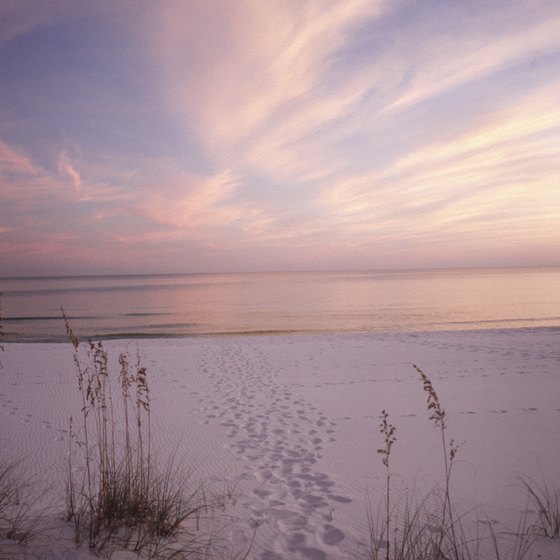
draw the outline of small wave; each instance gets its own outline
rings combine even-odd
[[[6,323],[28,322],[39,321],[52,321],[57,320],[62,321],[62,317],[58,316],[29,316],[27,317],[2,317],[2,321]]]
[[[461,321],[448,321],[448,325],[483,325],[488,324],[492,325],[517,323],[515,324],[531,323],[556,322],[560,322],[560,317],[555,316],[551,317],[522,318],[482,319],[484,320]]]
[[[560,326],[508,327],[501,327],[497,327],[454,329],[443,328],[435,329],[355,329],[351,330],[329,329],[281,329],[222,331],[216,332],[196,330],[189,332],[129,332],[82,333],[79,339],[85,341],[89,339],[94,340],[138,340],[204,338],[217,338],[275,336],[303,335],[307,336],[320,335],[333,335],[396,334],[405,334],[409,336],[418,336],[436,333],[459,332],[491,332],[495,333],[528,332],[556,333],[560,332]],[[10,332],[4,334],[2,343],[68,343],[68,338],[63,334],[31,334]]]
[[[151,317],[168,315],[169,314],[150,312],[137,312],[133,313],[127,313],[123,315],[126,317]]]
[[[27,322],[46,321],[58,321],[62,322],[63,320],[62,316],[58,315],[59,316],[34,316],[12,317],[2,317],[2,322],[9,323]],[[68,321],[87,320],[91,320],[98,319],[97,317],[87,316],[67,316]]]

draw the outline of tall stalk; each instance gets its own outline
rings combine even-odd
[[[132,384],[132,380],[129,371],[129,362],[126,354],[120,354],[119,358],[120,370],[119,378],[121,386],[121,392],[123,400],[124,424],[125,446],[125,454],[124,458],[125,464],[125,477],[129,486],[130,484],[132,471],[132,445],[130,435],[129,410],[129,406],[130,388]]]
[[[2,320],[2,292],[0,292],[0,351],[4,351],[4,347],[3,343],[4,335]],[[0,368],[2,367],[2,363],[0,361]]]
[[[440,430],[442,448],[444,464],[444,495],[440,534],[438,544],[439,554],[443,559],[444,555],[441,549],[446,528],[447,518],[449,519],[449,527],[451,531],[452,539],[452,545],[457,559],[458,555],[458,549],[457,538],[455,532],[455,525],[451,503],[450,489],[451,475],[453,464],[458,448],[452,438],[448,445],[446,437],[446,431],[445,410],[441,405],[440,401],[431,381],[427,375],[416,365],[412,364],[415,369],[420,375],[423,384],[423,388],[427,395],[428,411],[432,411],[430,418],[434,423],[435,427]]]
[[[376,451],[381,455],[383,464],[385,466],[386,472],[385,521],[385,530],[387,546],[386,547],[386,560],[390,560],[390,533],[391,517],[390,494],[390,481],[391,477],[390,466],[390,459],[391,449],[396,440],[395,433],[396,429],[388,420],[388,414],[385,409],[382,412],[382,420],[380,424],[380,431],[384,436],[384,440],[385,446]]]
[[[150,401],[149,390],[147,380],[147,369],[141,365],[139,357],[137,358],[135,383],[136,389],[136,410],[137,432],[137,448],[138,462],[142,484],[149,485],[150,481],[146,479],[146,474],[150,474],[150,432],[151,428],[150,415]],[[144,412],[147,416],[147,451],[144,450],[142,419]]]
[[[84,435],[87,496],[93,496],[93,485],[91,469],[91,450],[88,423],[88,413],[89,411],[88,400],[90,396],[91,388],[89,383],[85,384],[85,375],[81,365],[78,352],[79,346],[79,341],[72,329],[63,308],[61,307],[62,314],[66,329],[66,332],[74,350],[73,358],[78,376],[78,384],[82,401],[82,411]],[[92,507],[88,507],[89,517],[89,543],[91,548],[94,539],[94,512]],[[70,471],[69,477],[73,480],[73,474]],[[72,480],[71,487],[71,491],[73,491],[74,486]]]

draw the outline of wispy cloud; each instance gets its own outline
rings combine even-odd
[[[498,234],[504,239],[524,237],[545,241],[557,229],[553,224],[560,211],[560,192],[557,185],[560,174],[560,116],[555,99],[560,95],[560,84],[555,84],[537,94],[531,94],[514,105],[498,112],[466,133],[418,149],[380,171],[343,178],[324,190],[319,200],[346,230],[377,233],[394,231],[399,236],[429,234],[433,241],[444,238],[460,238],[477,233],[478,239],[485,237],[487,242]],[[542,227],[546,222],[548,229]]]
[[[10,210],[0,213],[4,255],[19,237],[19,252],[35,259],[43,238],[54,254],[64,244],[75,252],[83,244],[91,263],[123,263],[122,253],[141,260],[180,270],[185,259],[204,268],[298,266],[405,266],[426,263],[451,262],[453,253],[476,265],[480,255],[509,254],[519,262],[539,252],[550,258],[559,242],[560,114],[559,110],[560,10],[556,2],[430,3],[385,0],[228,2],[224,1],[147,3],[140,11],[132,4],[100,1],[86,7],[59,0],[35,11],[18,2],[0,7],[0,61],[8,75],[0,151],[0,191]],[[29,51],[46,55],[40,68],[30,64]],[[46,33],[54,23],[66,33]]]
[[[156,188],[148,187],[144,195],[134,208],[135,211],[156,222],[176,227],[192,229],[222,225],[224,226],[240,218],[240,210],[227,204],[237,184],[236,179],[226,172],[210,178],[194,177],[176,178],[172,184],[159,184]]]
[[[67,151],[63,151],[59,156],[58,161],[58,167],[60,172],[68,176],[76,190],[80,190],[82,183],[81,178],[79,173],[73,166],[70,162]]]
[[[500,12],[496,18],[496,27],[492,29],[492,35],[482,37],[472,29],[465,35],[435,36],[419,45],[407,58],[403,72],[407,70],[413,75],[396,99],[385,107],[384,111],[395,111],[443,94],[453,89],[479,80],[520,64],[525,64],[549,51],[556,52],[559,46],[558,29],[558,16],[535,23],[529,21],[523,26],[518,26],[513,30],[501,28],[502,21]]]
[[[33,174],[37,171],[30,159],[21,153],[20,153],[4,142],[0,141],[0,173],[5,176],[10,173],[22,173]]]
[[[274,131],[277,127],[291,128],[304,111],[308,122],[301,122],[297,132],[308,132],[310,124],[315,127],[323,122],[323,117],[334,118],[357,93],[344,91],[339,101],[317,97],[316,92],[331,64],[330,58],[343,44],[352,27],[379,14],[385,3],[368,0],[353,0],[348,2],[327,4],[315,1],[298,3],[268,2],[259,4],[239,3],[234,11],[218,1],[201,4],[192,9],[180,4],[170,4],[160,12],[159,27],[151,29],[157,33],[155,56],[162,62],[164,86],[168,97],[177,114],[182,115],[187,123],[196,123],[198,134],[212,152],[225,160],[230,152],[233,159],[243,157],[243,150],[253,142],[260,144],[264,130]],[[313,116],[311,108],[316,101],[320,103]]]

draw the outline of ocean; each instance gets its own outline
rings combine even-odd
[[[526,268],[522,269],[454,269],[444,270],[207,274],[0,278],[1,322],[4,342],[66,341],[65,327],[61,311],[63,307],[75,332],[82,338],[176,337],[202,335],[375,332],[405,332],[526,328],[560,328],[560,268]]]

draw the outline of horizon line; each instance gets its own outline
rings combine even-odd
[[[381,273],[446,271],[493,270],[517,270],[540,269],[560,269],[560,264],[548,264],[546,265],[525,265],[471,266],[465,265],[457,266],[414,267],[392,268],[377,268],[321,269],[317,270],[311,269],[267,270],[239,271],[175,272],[110,273],[68,274],[37,274],[0,276],[0,280],[41,279],[64,279],[99,278],[154,277],[202,276],[268,274],[312,274],[323,273],[327,274],[342,273]]]

